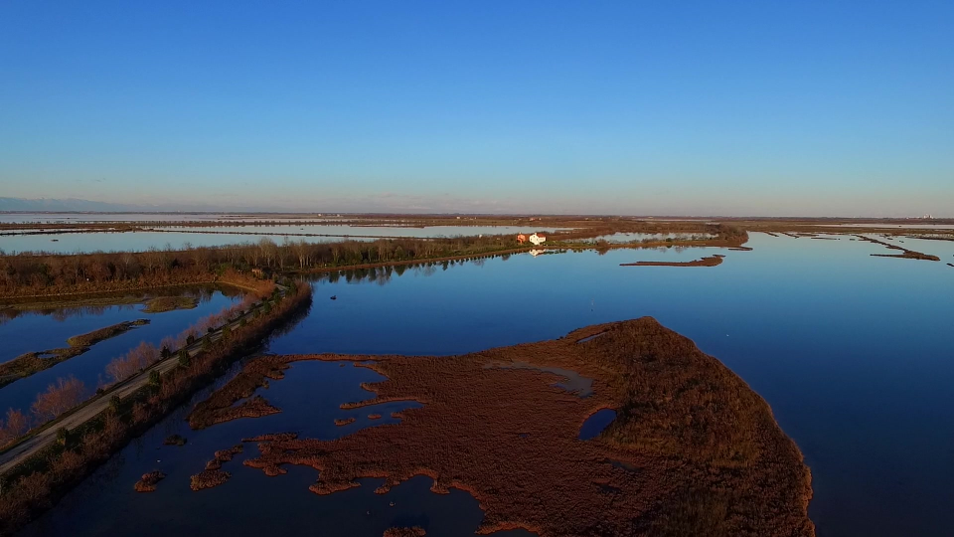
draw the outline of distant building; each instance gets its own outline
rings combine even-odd
[[[526,242],[527,240],[527,236],[523,234],[518,234],[516,238],[518,243],[518,244],[522,244]]]
[[[535,233],[530,235],[528,239],[531,243],[538,246],[546,241],[547,239],[545,235]]]

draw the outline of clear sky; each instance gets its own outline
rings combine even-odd
[[[315,211],[502,212],[734,215],[954,215],[954,1],[753,1],[645,2],[471,1],[200,2],[146,1],[97,2],[0,1],[0,196],[92,199],[104,201]]]

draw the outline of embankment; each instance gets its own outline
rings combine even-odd
[[[305,313],[311,304],[311,288],[305,283],[293,283],[286,293],[264,301],[254,312],[233,323],[228,337],[223,329],[217,332],[217,339],[207,336],[208,342],[187,361],[167,362],[178,358],[172,357],[155,365],[172,364],[163,374],[148,376],[149,382],[128,396],[121,399],[111,397],[110,390],[87,403],[82,412],[93,405],[104,410],[94,413],[80,425],[58,434],[56,442],[10,463],[13,467],[0,477],[0,535],[10,535],[41,512],[51,507],[69,490],[129,442],[185,401],[199,388],[206,385],[227,369],[229,363],[254,349],[277,328],[295,320]],[[57,427],[54,421],[45,428]],[[143,380],[136,377],[125,382]],[[9,452],[16,444],[6,447]]]

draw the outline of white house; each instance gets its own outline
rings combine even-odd
[[[546,241],[546,236],[541,234],[533,233],[535,234],[530,235],[528,239],[531,243],[538,246]]]

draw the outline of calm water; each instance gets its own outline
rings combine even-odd
[[[598,411],[586,419],[580,429],[579,436],[579,440],[589,440],[599,435],[616,417],[616,411],[612,409],[603,409]]]
[[[370,241],[377,237],[433,238],[444,237],[526,233],[537,231],[552,231],[552,229],[522,228],[503,226],[438,226],[423,228],[389,227],[362,227],[342,225],[310,225],[306,226],[258,226],[189,228],[192,232],[171,231],[179,228],[171,228],[164,232],[117,232],[11,235],[0,236],[0,250],[7,253],[28,252],[75,253],[122,251],[142,251],[152,248],[183,249],[189,247],[209,247],[248,242],[257,242],[265,236],[279,244],[286,240],[284,236],[263,234],[288,233],[288,240],[316,243],[348,240]],[[322,234],[331,236],[309,236],[305,233]]]
[[[104,373],[105,367],[113,358],[124,355],[143,341],[158,345],[164,337],[177,335],[199,319],[220,311],[242,297],[224,295],[221,290],[195,290],[190,293],[200,298],[197,308],[159,313],[144,313],[142,304],[128,304],[100,307],[18,311],[15,318],[6,317],[14,312],[5,312],[0,323],[0,363],[27,352],[35,352],[68,346],[66,340],[70,337],[126,321],[149,319],[150,324],[137,327],[115,337],[99,342],[84,353],[31,376],[16,381],[0,389],[0,415],[10,408],[19,408],[27,412],[38,394],[59,378],[73,376],[82,381],[90,392],[94,391],[101,380],[108,381]],[[229,295],[235,295],[235,290],[229,290]]]
[[[951,403],[954,363],[949,334],[954,304],[954,270],[943,263],[869,257],[885,248],[860,241],[798,239],[752,234],[751,252],[710,249],[590,252],[540,256],[519,255],[470,264],[387,271],[316,282],[315,301],[308,316],[293,329],[269,342],[270,352],[388,353],[446,355],[557,337],[582,326],[649,315],[693,340],[706,352],[719,358],[771,404],[780,425],[799,444],[813,472],[815,495],[809,510],[821,536],[952,535],[954,526],[948,511],[954,503],[954,407]],[[347,433],[332,426],[339,402],[366,398],[357,385],[373,372],[328,364],[295,364],[285,380],[273,382],[263,394],[283,409],[283,414],[221,425],[198,433],[185,431],[191,442],[179,451],[158,447],[166,433],[186,430],[181,417],[170,418],[120,455],[32,528],[28,535],[106,535],[124,520],[150,532],[154,526],[188,532],[217,530],[221,523],[243,535],[283,529],[298,531],[345,527],[355,536],[380,536],[379,526],[361,525],[366,512],[383,509],[369,486],[320,498],[307,491],[314,470],[301,467],[275,479],[231,462],[232,481],[217,489],[195,493],[188,491],[188,475],[199,471],[212,452],[251,434],[295,430],[325,438]],[[475,501],[463,494],[458,502],[439,506],[424,484],[406,483],[408,497],[398,502],[433,520],[448,509],[466,521],[452,531],[472,531],[471,513],[480,520]],[[725,263],[713,268],[619,267],[620,263],[641,260],[689,260],[714,253],[726,254]],[[153,496],[135,495],[131,486],[139,475],[156,467],[170,474]],[[927,241],[932,247],[904,243],[907,247],[940,255],[948,244]]]

